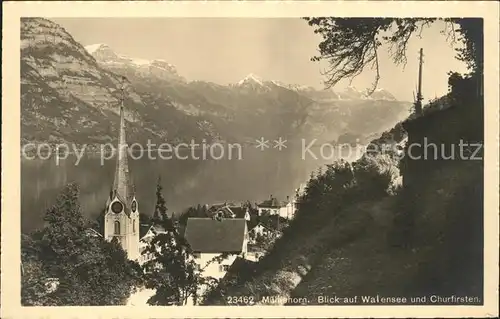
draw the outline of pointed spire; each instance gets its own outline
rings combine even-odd
[[[126,140],[125,118],[124,109],[125,86],[123,85],[121,89],[120,117],[119,132],[118,144],[117,153],[117,161],[114,180],[113,189],[122,200],[129,200],[133,195],[133,190],[131,186],[129,175],[128,164],[128,146]]]

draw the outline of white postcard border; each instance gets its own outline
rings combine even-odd
[[[228,2],[224,1],[124,2],[113,1],[105,2],[26,2],[16,1],[3,4],[2,124],[2,237],[1,298],[2,318],[36,317],[60,318],[75,317],[178,318],[202,318],[233,317],[257,318],[272,317],[280,318],[343,317],[481,317],[498,315],[498,301],[499,185],[499,94],[499,52],[498,48],[499,32],[499,4],[493,1],[276,1]],[[20,300],[20,108],[20,18],[31,16],[52,18],[59,17],[291,17],[314,16],[371,17],[385,16],[398,17],[424,16],[435,17],[484,17],[485,69],[485,153],[484,226],[485,233],[484,306],[265,306],[243,307],[219,306],[169,307],[116,306],[96,307],[21,307]]]

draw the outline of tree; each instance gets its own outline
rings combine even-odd
[[[162,220],[160,219],[164,216],[167,216],[167,211],[166,202],[163,196],[162,192],[163,188],[161,184],[161,176],[159,176],[156,189],[156,195],[157,199],[155,209],[152,220],[153,223],[158,223]]]
[[[166,205],[161,192],[161,184],[159,183],[157,187],[157,203],[154,217],[157,222],[157,225],[162,227],[164,231],[155,235],[144,252],[148,254],[152,253],[154,257],[143,265],[146,287],[155,290],[155,294],[148,300],[148,304],[153,305],[185,305],[190,297],[196,300],[197,289],[201,279],[189,246],[186,240],[177,231],[172,220],[168,217]]]
[[[21,242],[21,304],[24,306],[42,306],[47,304],[47,290],[46,283],[48,278],[43,268],[43,265],[37,257],[37,248],[35,243],[30,236],[22,235]]]
[[[142,270],[138,263],[127,259],[127,255],[115,237],[111,242],[99,240],[101,253],[104,257],[104,261],[93,264],[94,278],[97,282],[93,286],[94,294],[99,293],[96,297],[102,300],[100,305],[116,305],[125,304],[131,292],[136,286],[140,286],[142,282]],[[95,287],[99,287],[98,291]]]
[[[483,27],[483,18],[462,18],[460,19],[448,19],[448,21],[453,22],[459,25],[459,27],[456,31],[453,27],[452,31],[458,33],[458,37],[465,47],[457,49],[457,58],[461,61],[466,62],[469,70],[472,73],[482,73],[484,64],[484,50]],[[453,32],[452,37],[453,41],[455,41],[455,36]],[[452,28],[453,24],[451,24]]]
[[[388,154],[378,154],[375,156],[365,154],[360,159],[353,163],[353,169],[357,187],[361,198],[371,199],[376,198],[380,198],[388,194],[390,187],[397,176],[399,176],[399,172],[397,168],[397,162]]]
[[[146,224],[148,225],[152,224],[152,217],[150,215],[143,213],[139,213],[139,219],[141,226],[142,224]]]
[[[146,249],[146,253],[153,253],[154,258],[143,265],[146,275],[146,288],[155,289],[155,294],[148,300],[148,304],[153,305],[185,305],[190,297],[196,298],[196,294],[200,279],[197,269],[188,245],[182,237],[178,236],[175,230],[170,229],[163,233],[156,234]],[[167,220],[163,222],[164,227],[169,227]]]
[[[22,241],[24,274],[22,293],[22,299],[28,304],[38,304],[58,306],[85,305],[119,305],[125,303],[131,292],[137,278],[140,274],[133,270],[138,268],[126,258],[126,254],[117,242],[107,242],[101,237],[88,236],[86,231],[89,224],[82,216],[78,199],[79,191],[77,184],[68,184],[58,197],[55,204],[48,210],[45,217],[46,225],[42,230],[31,235]],[[48,278],[53,278],[57,283],[52,291],[42,291],[41,286],[46,284]]]
[[[322,36],[323,40],[319,45],[319,56],[312,57],[312,61],[328,60],[329,66],[325,73],[328,79],[326,83],[329,88],[344,79],[353,78],[362,73],[365,68],[370,65],[376,72],[375,80],[372,87],[369,91],[370,95],[376,88],[380,77],[378,50],[383,44],[389,45],[389,52],[396,65],[406,65],[407,60],[406,55],[408,41],[413,36],[420,37],[423,29],[438,20],[445,20],[445,29],[441,32],[447,35],[447,40],[451,42],[458,40],[464,44],[464,48],[458,49],[457,58],[466,62],[470,72],[482,74],[483,66],[483,54],[482,19],[476,18],[449,18],[445,19],[427,18],[343,18],[324,17],[320,18],[304,18],[310,26],[314,28],[314,32]]]
[[[187,225],[187,220],[191,217],[197,217],[204,218],[208,216],[207,214],[208,210],[206,206],[198,204],[199,205],[188,207],[185,211],[181,213],[178,219],[179,224],[183,225]]]
[[[256,208],[252,203],[248,200],[242,204],[243,209],[249,210],[248,211],[251,217],[259,215],[258,214],[258,208]]]
[[[268,251],[268,249],[273,246],[272,245],[276,239],[276,233],[274,232],[268,232],[266,235],[256,234],[254,239],[255,241],[255,246],[262,250],[263,251]]]
[[[56,202],[47,212],[44,218],[45,224],[40,242],[41,246],[41,254],[43,261],[49,268],[49,272],[58,272],[62,266],[68,266],[75,265],[74,261],[78,260],[82,252],[86,247],[85,222],[80,210],[80,206],[78,198],[79,194],[79,187],[75,184],[70,184],[65,187],[56,200]]]

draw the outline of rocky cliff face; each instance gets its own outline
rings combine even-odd
[[[24,142],[33,141],[46,141],[57,142],[66,141],[80,143],[98,143],[114,141],[118,122],[118,106],[123,78],[98,64],[95,59],[60,26],[48,20],[39,18],[22,19],[21,30],[21,105],[22,137]],[[206,119],[195,116],[189,116],[179,111],[167,101],[159,99],[150,104],[150,96],[129,85],[127,89],[126,116],[129,122],[131,142],[151,139],[158,142],[166,139],[177,141],[193,137],[212,139],[217,134],[203,129]],[[158,60],[150,65],[141,67],[153,69],[165,66]],[[109,51],[100,50],[104,58],[108,58]]]

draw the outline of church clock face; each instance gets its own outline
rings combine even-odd
[[[114,213],[118,213],[122,212],[123,208],[123,205],[119,202],[114,202],[111,207],[111,209]]]
[[[132,212],[136,212],[137,208],[137,202],[134,200],[131,205]]]

